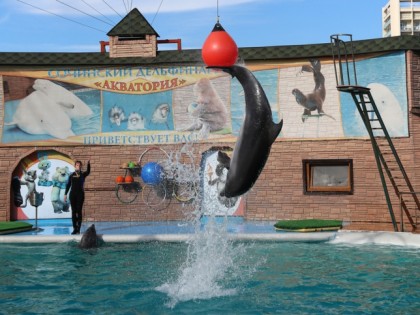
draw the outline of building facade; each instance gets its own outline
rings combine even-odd
[[[384,37],[406,35],[420,35],[420,1],[416,0],[390,0],[382,9],[382,36]]]
[[[407,224],[407,218],[400,210],[400,197],[391,192],[392,211],[387,204],[369,137],[351,97],[337,90],[337,69],[332,56],[330,44],[240,48],[239,57],[261,84],[270,104],[274,123],[283,119],[283,128],[273,145],[266,165],[252,189],[242,196],[227,200],[218,194],[219,184],[223,182],[224,170],[217,157],[219,150],[231,156],[245,116],[244,90],[239,82],[225,73],[207,68],[203,63],[200,50],[151,50],[144,56],[123,55],[111,56],[109,52],[91,53],[0,53],[0,170],[3,180],[0,190],[0,220],[21,220],[35,218],[69,218],[71,209],[63,202],[64,186],[75,160],[91,161],[91,174],[85,182],[86,197],[83,218],[88,221],[139,221],[184,220],[199,208],[206,214],[241,216],[248,220],[270,220],[315,218],[345,220],[348,229],[393,230],[395,225]],[[420,42],[411,35],[352,42],[359,84],[371,90],[408,175],[415,189],[420,185],[418,170],[420,126]],[[127,39],[123,23],[114,29],[115,36],[124,35],[123,41],[109,41],[124,45],[157,42],[138,31],[133,41]],[[36,193],[43,193],[43,203],[37,208],[33,203],[34,186]],[[156,179],[157,173],[166,175],[165,180]],[[17,199],[19,188],[24,204]],[[144,173],[155,163],[151,173]],[[180,172],[173,170],[172,166],[179,166]]]
[[[70,214],[62,203],[62,176],[71,171],[74,160],[91,161],[92,171],[86,182],[85,221],[132,221],[183,220],[197,207],[206,207],[209,198],[218,199],[211,187],[218,181],[216,153],[221,150],[230,154],[237,139],[244,115],[243,89],[236,80],[220,72],[208,69],[202,63],[200,50],[158,51],[156,57],[110,58],[108,53],[0,53],[1,146],[0,151],[0,170],[3,180],[0,190],[0,220],[33,219],[35,208],[28,204],[24,209],[14,203],[15,191],[13,177],[24,181],[28,170],[37,171],[37,191],[44,193],[44,203],[38,209],[38,218],[65,218]],[[261,83],[272,107],[274,121],[285,120],[282,132],[274,143],[266,166],[252,189],[231,204],[219,199],[219,214],[237,215],[249,220],[268,220],[312,218],[341,219],[347,222],[349,229],[392,230],[393,226],[369,138],[350,98],[337,91],[330,44],[245,48],[239,50],[240,57]],[[419,158],[420,118],[417,113],[420,106],[420,45],[412,35],[354,42],[359,84],[371,88],[383,114],[397,150],[414,187],[419,187],[420,181],[416,162]],[[128,162],[136,162],[143,166],[148,162],[162,161],[182,150],[188,144],[191,154],[185,157],[197,172],[200,192],[199,204],[176,198],[168,190],[165,206],[161,208],[151,205],[153,192],[139,192],[134,201],[130,184],[125,187],[116,183],[117,176],[127,176]],[[306,107],[299,95],[310,97],[321,85],[326,97],[316,109]],[[225,110],[215,110],[206,127],[196,123],[198,116],[203,122],[204,116],[199,105],[224,106]],[[394,194],[390,194],[397,224],[401,223],[399,198]],[[132,175],[135,181],[148,188],[134,167]],[[22,183],[21,192],[25,199],[28,189]],[[323,167],[333,167],[323,171]]]

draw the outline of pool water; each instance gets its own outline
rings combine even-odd
[[[97,249],[87,251],[79,248],[76,242],[48,244],[0,244],[0,314],[274,314],[416,314],[420,307],[420,251],[414,248],[371,245],[354,246],[323,243],[261,242],[233,242],[232,248],[241,248],[231,260],[229,266],[217,280],[217,286],[209,287],[209,292],[189,295],[177,299],[175,291],[169,294],[167,288],[179,278],[180,266],[185,263],[185,258],[190,247],[185,242],[152,242],[124,244],[105,244]],[[200,278],[208,271],[201,270]],[[213,257],[208,257],[210,267]]]

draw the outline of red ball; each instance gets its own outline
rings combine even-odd
[[[205,64],[210,67],[229,67],[235,64],[238,56],[238,48],[235,42],[232,38],[223,28],[220,23],[216,23],[214,28],[207,38],[203,45],[202,50],[202,57]]]
[[[132,176],[128,175],[124,177],[126,178],[123,180],[127,183],[133,183],[134,182],[134,178]]]
[[[124,183],[125,178],[123,177],[125,176],[117,176],[116,179],[116,183]]]

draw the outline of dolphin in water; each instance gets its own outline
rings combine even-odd
[[[96,232],[95,226],[93,223],[84,233],[81,239],[79,246],[80,248],[85,249],[95,248],[99,246],[100,242]]]
[[[244,122],[241,127],[238,139],[235,145],[232,158],[229,164],[229,168],[224,189],[220,193],[220,195],[230,198],[244,194],[253,186],[264,167],[269,155],[272,144],[280,133],[283,123],[283,119],[277,125],[273,121],[271,108],[265,93],[261,85],[249,69],[241,66],[233,65],[235,66],[219,68],[233,76],[231,77],[236,77],[243,88],[245,95],[245,101],[246,105]]]

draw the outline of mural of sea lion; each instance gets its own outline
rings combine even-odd
[[[143,116],[136,112],[132,112],[128,117],[127,122],[127,130],[145,130],[145,119]]]
[[[222,100],[210,81],[208,78],[200,78],[194,86],[194,94],[196,98],[195,102],[188,106],[187,111],[194,120],[192,125],[185,129],[185,131],[190,131],[199,130],[204,134],[221,130],[226,127],[228,116],[226,108]]]
[[[114,123],[115,125],[120,126],[122,122],[126,120],[125,112],[123,108],[119,106],[115,105],[108,111],[108,116],[110,120],[112,126]]]
[[[324,115],[334,120],[336,120],[333,117],[325,113],[322,108],[326,95],[325,82],[325,78],[321,71],[321,64],[319,60],[312,59],[314,60],[310,60],[311,65],[303,65],[301,69],[300,73],[305,72],[312,72],[315,84],[315,86],[312,92],[308,94],[303,94],[300,90],[296,88],[292,90],[292,94],[295,96],[296,102],[304,108],[304,112],[302,116],[302,122],[306,122],[307,116],[310,116],[312,111],[317,110],[319,115]]]
[[[254,184],[264,167],[269,155],[272,144],[280,133],[283,124],[283,120],[276,125],[273,121],[271,108],[266,95],[261,85],[252,73],[245,67],[234,65],[234,66],[221,69],[237,79],[242,86],[245,94],[245,117],[239,135],[238,139],[235,145],[232,158],[229,165],[225,187],[220,193],[221,196],[225,196],[229,198],[238,196],[247,192]]]
[[[158,105],[153,112],[152,117],[152,122],[158,124],[165,124],[168,129],[169,129],[168,121],[168,117],[170,112],[170,108],[169,104],[164,103]]]

